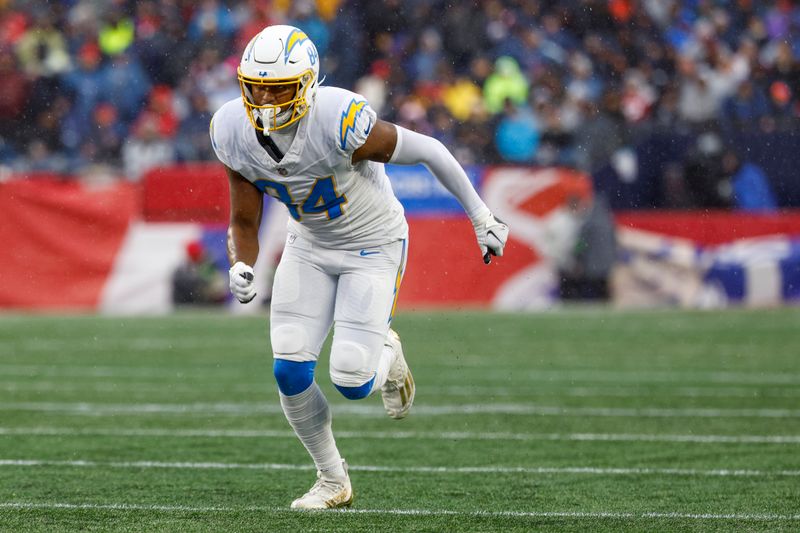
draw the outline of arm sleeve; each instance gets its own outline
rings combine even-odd
[[[451,194],[455,196],[474,223],[485,219],[490,213],[488,208],[476,192],[464,170],[454,157],[440,141],[396,125],[397,133],[397,145],[388,163],[403,165],[423,164]]]

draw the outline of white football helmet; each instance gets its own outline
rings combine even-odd
[[[314,102],[318,85],[319,65],[319,57],[316,47],[304,32],[296,27],[285,25],[273,25],[265,28],[250,41],[243,54],[238,71],[238,77],[245,107],[252,126],[265,133],[286,127],[302,118]],[[250,87],[254,85],[268,86],[295,85],[295,93],[291,100],[280,105],[259,105],[254,101]]]

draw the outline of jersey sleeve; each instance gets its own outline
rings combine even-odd
[[[362,96],[353,93],[351,98],[346,99],[341,107],[338,117],[336,137],[338,150],[346,154],[350,154],[364,144],[371,130],[377,119],[377,115]]]
[[[217,120],[219,113],[215,113],[210,122],[209,127],[209,133],[213,149],[218,159],[225,165],[230,168],[232,168],[232,164],[229,156],[224,149],[225,142],[223,136],[219,133],[219,128],[215,127],[220,120]]]

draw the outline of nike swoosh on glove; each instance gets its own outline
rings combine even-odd
[[[490,213],[477,221],[473,221],[473,225],[484,262],[488,265],[491,261],[491,256],[502,256],[509,232],[508,226],[500,220],[496,218]]]
[[[256,295],[256,288],[254,284],[254,273],[253,268],[240,261],[232,266],[229,271],[229,284],[231,292],[241,303],[247,303],[253,300]]]

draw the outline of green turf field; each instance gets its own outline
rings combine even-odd
[[[334,407],[334,428],[343,456],[349,460],[356,499],[351,511],[307,513],[288,510],[289,502],[307,490],[315,480],[312,464],[281,414],[272,377],[266,319],[215,314],[195,314],[153,318],[43,317],[0,316],[0,531],[446,531],[795,531],[800,530],[800,309],[759,311],[622,313],[596,309],[521,315],[469,313],[401,314],[394,320],[417,383],[417,401],[408,420],[386,418],[379,397],[349,403],[330,384],[324,360],[316,375]]]

